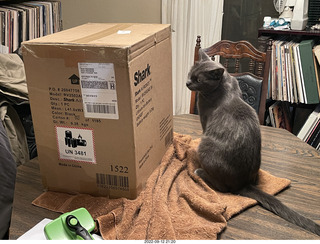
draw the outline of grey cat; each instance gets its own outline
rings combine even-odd
[[[259,121],[255,110],[242,99],[242,95],[236,78],[231,76],[224,68],[221,64],[213,61],[200,48],[199,53],[200,61],[195,64],[191,69],[189,73],[189,79],[186,85],[191,90],[197,92],[198,100],[198,109],[203,132],[203,136],[198,148],[198,155],[201,167],[195,171],[206,183],[216,190],[223,192],[229,192],[251,198],[257,200],[263,207],[288,221],[314,233],[320,236],[320,226],[311,220],[302,216],[289,208],[282,203],[273,196],[263,192],[255,186],[258,180],[258,172],[260,168],[261,160],[261,137]]]

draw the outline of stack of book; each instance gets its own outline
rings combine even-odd
[[[319,69],[320,53],[319,47],[314,40],[304,40],[300,41],[287,39],[287,37],[283,37],[278,40],[274,40],[272,48],[271,67],[269,87],[269,97],[274,100],[287,101],[291,103],[296,103],[315,104],[319,103],[320,93]]]
[[[272,104],[269,108],[270,122],[273,127],[286,129],[287,130],[291,132],[292,132],[292,128],[291,121],[292,121],[291,117],[290,108],[287,102],[277,101],[276,102]]]
[[[320,150],[320,104],[319,104],[312,113],[311,113],[301,129],[298,134],[297,137],[306,142],[310,145],[318,150]]]
[[[28,1],[17,4],[2,4],[0,7],[0,53],[9,53],[16,52],[21,45],[21,42],[54,33],[62,30],[61,9],[61,5],[60,1],[49,0],[51,1]]]

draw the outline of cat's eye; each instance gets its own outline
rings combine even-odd
[[[197,82],[201,82],[201,79],[199,78],[197,78]]]

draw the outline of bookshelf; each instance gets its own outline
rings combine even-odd
[[[298,135],[301,129],[306,124],[311,112],[312,114],[319,103],[319,95],[312,102],[308,102],[309,97],[305,95],[304,101],[299,100],[301,96],[298,95],[299,98],[291,99],[286,99],[282,96],[274,96],[270,90],[274,84],[274,76],[272,76],[272,72],[277,72],[276,69],[282,68],[282,70],[291,69],[290,62],[295,62],[290,60],[294,55],[291,53],[291,57],[289,53],[288,59],[281,57],[285,62],[285,66],[280,60],[281,66],[275,66],[274,63],[279,63],[279,61],[275,61],[274,55],[269,62],[275,62],[269,66],[271,67],[270,78],[269,95],[270,99],[266,114],[269,114],[272,122],[271,114],[276,103],[277,104],[283,103],[287,109],[289,116],[291,127],[286,128],[294,134]],[[258,41],[260,50],[265,51],[266,42],[271,39],[273,40],[273,48],[278,48],[277,52],[280,53],[281,48],[284,46],[284,53],[286,53],[286,48],[289,47],[288,52],[292,52],[294,45],[298,44],[299,47],[294,47],[301,49],[302,43],[309,42],[306,40],[315,40],[315,45],[319,45],[320,35],[320,30],[305,30],[301,31],[297,30],[277,30],[265,28],[260,28],[258,31]],[[319,65],[311,51],[308,56],[313,61],[314,69],[319,71]],[[291,85],[298,84],[298,77],[290,78]],[[287,77],[279,76],[282,78],[277,80],[281,80],[284,87]],[[320,84],[319,75],[317,75],[316,80],[314,84]],[[302,64],[307,63],[299,55],[299,59]],[[305,91],[308,84],[304,80]],[[310,79],[305,78],[310,84]],[[298,93],[298,89],[296,86],[296,93]],[[318,90],[317,88],[313,88],[313,90]],[[272,126],[278,127],[273,124]],[[304,52],[303,55],[307,55]],[[291,63],[292,66],[295,63]],[[300,70],[301,74],[302,70]],[[318,147],[320,147],[320,143]]]
[[[309,36],[313,37],[320,36],[320,30],[301,30],[303,31],[297,30],[277,30],[265,28],[259,28],[258,31],[258,37],[263,36],[261,35],[273,36],[271,37],[278,36],[286,35],[293,36]]]
[[[61,2],[57,0],[43,1],[19,1],[21,0],[3,1],[0,0],[0,53],[11,53],[18,52],[22,42],[57,32],[62,30],[61,6]]]
[[[0,106],[5,106],[6,116],[9,122],[4,122],[9,130],[17,131],[16,135],[13,140],[9,137],[12,149],[12,153],[16,159],[17,166],[29,160],[37,156],[37,151],[30,107],[28,100],[26,88],[26,83],[23,64],[19,58],[15,58],[18,54],[21,58],[21,42],[26,41],[63,30],[62,29],[61,2],[57,0],[41,1],[14,0],[8,1],[0,0],[0,59],[2,71],[1,69],[0,100],[4,102]],[[22,133],[22,126],[25,133]],[[9,81],[10,85],[6,84]]]

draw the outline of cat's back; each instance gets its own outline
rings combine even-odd
[[[242,140],[247,140],[258,143],[260,142],[260,127],[258,117],[254,109],[239,97],[234,97],[232,100],[226,103],[222,106],[212,112],[207,123],[207,127],[205,133],[206,136],[219,136],[231,139],[236,143],[241,143]]]

